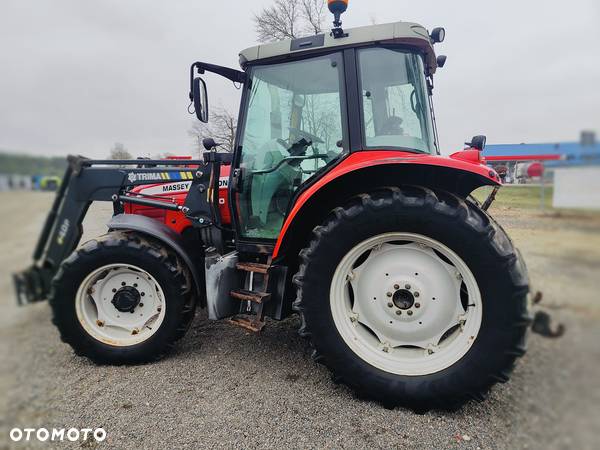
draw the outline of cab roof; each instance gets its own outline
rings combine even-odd
[[[267,43],[248,48],[240,52],[240,64],[244,69],[247,64],[278,57],[282,57],[309,53],[326,49],[334,49],[340,47],[355,47],[374,43],[389,44],[403,44],[418,48],[425,54],[426,70],[429,75],[435,73],[437,66],[435,54],[430,36],[427,30],[419,24],[407,22],[390,23],[366,26],[349,29],[344,29],[345,37],[335,38],[329,33]]]

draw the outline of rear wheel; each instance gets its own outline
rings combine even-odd
[[[514,247],[501,228],[475,205],[445,192],[436,192],[422,188],[389,188],[359,196],[347,205],[336,209],[322,226],[317,227],[309,247],[301,252],[301,268],[295,279],[299,291],[295,305],[304,318],[301,333],[311,339],[317,359],[326,364],[337,379],[353,388],[362,396],[378,400],[388,406],[404,405],[420,411],[432,408],[455,409],[471,398],[483,399],[494,382],[507,380],[517,356],[523,355],[526,330],[530,320],[526,308],[528,285],[526,271]]]
[[[190,317],[195,309],[195,299],[188,270],[171,250],[154,241],[130,232],[112,232],[96,240],[89,241],[64,261],[54,281],[50,301],[53,311],[53,320],[60,332],[63,341],[71,345],[77,354],[86,356],[98,363],[139,363],[157,359],[171,349],[177,339],[183,336],[191,321]]]

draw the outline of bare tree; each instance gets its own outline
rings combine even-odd
[[[259,42],[266,42],[287,39],[294,39],[306,34],[319,34],[322,30],[322,25],[324,18],[325,4],[325,0],[275,0],[273,5],[262,9],[262,11],[254,16],[255,26]]]
[[[116,142],[111,149],[109,159],[119,160],[132,159],[133,157],[132,156],[122,143],[118,142]]]
[[[302,10],[304,18],[306,22],[304,25],[304,30],[310,34],[318,34],[322,32],[322,27],[324,19],[325,7],[325,0],[302,0]]]
[[[237,128],[237,118],[224,108],[215,108],[211,113],[210,120],[207,124],[197,121],[193,121],[192,128],[188,131],[189,135],[195,139],[195,143],[200,153],[204,151],[202,144],[202,139],[210,137],[214,139],[217,143],[221,144],[220,148],[231,153],[234,148],[235,137]]]
[[[264,42],[294,38],[296,38],[296,28],[299,18],[297,4],[295,0],[276,0],[273,6],[264,8],[260,13],[255,15],[254,20],[259,42]]]

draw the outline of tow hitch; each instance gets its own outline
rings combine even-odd
[[[535,333],[548,338],[558,338],[564,335],[565,331],[565,326],[561,323],[558,324],[554,330],[551,325],[552,321],[551,315],[543,311],[537,311],[534,317],[532,325],[532,331]],[[538,291],[533,298],[533,304],[539,305],[543,297],[542,293]]]

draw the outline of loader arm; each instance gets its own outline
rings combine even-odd
[[[89,207],[94,201],[109,201],[114,203],[116,213],[121,211],[123,203],[135,203],[158,208],[182,211],[191,221],[194,226],[207,227],[212,225],[214,206],[207,195],[193,195],[193,201],[182,205],[163,200],[128,194],[128,189],[139,185],[171,183],[180,180],[192,180],[191,192],[204,192],[211,181],[211,171],[219,165],[201,160],[185,160],[186,165],[198,166],[198,169],[176,167],[183,163],[179,160],[92,160],[79,156],[68,156],[68,164],[61,186],[57,193],[43,227],[33,254],[33,265],[27,269],[13,275],[17,296],[17,300],[20,305],[45,300],[49,294],[50,284],[60,265],[73,251],[79,243],[83,232],[82,224]]]

